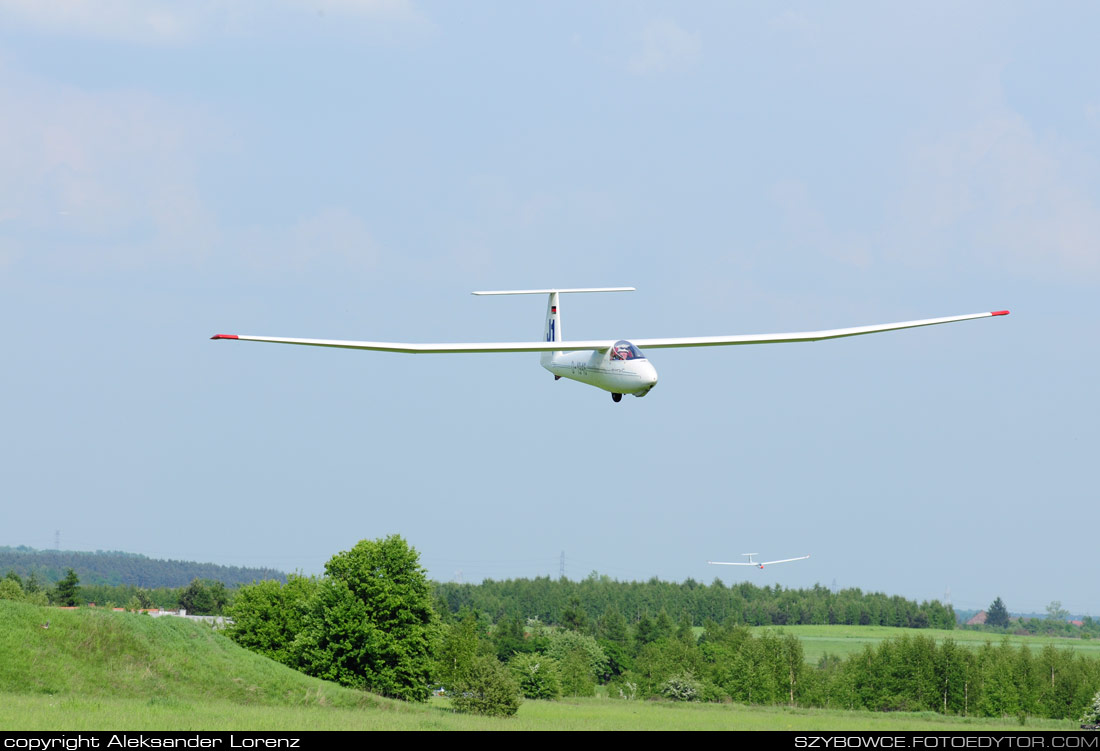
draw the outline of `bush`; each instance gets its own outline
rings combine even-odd
[[[1083,715],[1080,720],[1081,723],[1093,725],[1100,724],[1100,692],[1097,692],[1092,699],[1091,705],[1087,707]]]
[[[702,685],[688,672],[669,677],[661,688],[661,695],[666,698],[678,701],[700,701]]]
[[[539,654],[517,654],[509,661],[508,665],[519,686],[520,690],[524,697],[534,699],[547,699],[551,700],[559,698],[562,693],[562,689],[558,666],[553,658]]]
[[[517,712],[520,701],[520,692],[519,688],[507,669],[493,656],[479,656],[472,661],[468,670],[455,681],[452,703],[456,711],[491,716],[512,716]]]

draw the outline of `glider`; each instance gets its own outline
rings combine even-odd
[[[610,391],[614,402],[620,402],[624,393],[643,398],[658,382],[656,370],[643,353],[643,349],[737,345],[816,341],[1006,315],[1008,310],[867,326],[778,334],[710,336],[700,337],[584,340],[570,341],[563,339],[559,298],[560,294],[633,291],[632,287],[487,291],[472,292],[477,295],[545,294],[549,295],[542,342],[497,342],[429,344],[289,338],[218,334],[210,338],[419,354],[541,352],[541,365],[559,379],[564,377]]]
[[[808,555],[795,558],[764,562],[760,562],[754,561],[752,557],[760,554],[756,553],[742,553],[750,559],[746,562],[725,562],[707,561],[708,564],[715,565],[748,566],[754,566],[762,570],[767,565],[789,562],[807,559],[811,556]]]

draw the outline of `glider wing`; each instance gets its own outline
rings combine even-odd
[[[988,317],[1007,315],[1010,311],[1001,311],[865,326],[815,331],[775,334],[669,338],[629,339],[633,344],[643,349],[777,343],[815,341],[941,324]]]
[[[290,338],[268,337],[218,334],[210,338],[339,348],[419,354],[529,352],[597,350],[604,351],[614,344],[614,340],[566,341],[544,342],[525,342],[509,343],[505,342],[428,344]]]

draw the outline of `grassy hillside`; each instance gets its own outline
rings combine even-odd
[[[0,600],[0,691],[11,694],[98,697],[139,697],[146,701],[224,700],[239,704],[314,705],[353,707],[376,706],[386,700],[308,677],[241,648],[203,624],[173,617],[153,618],[149,616],[93,609],[63,610]]]

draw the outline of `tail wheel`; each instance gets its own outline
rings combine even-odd
[[[612,398],[615,403],[617,403],[621,401],[623,397],[623,394],[619,393],[612,393]]]

